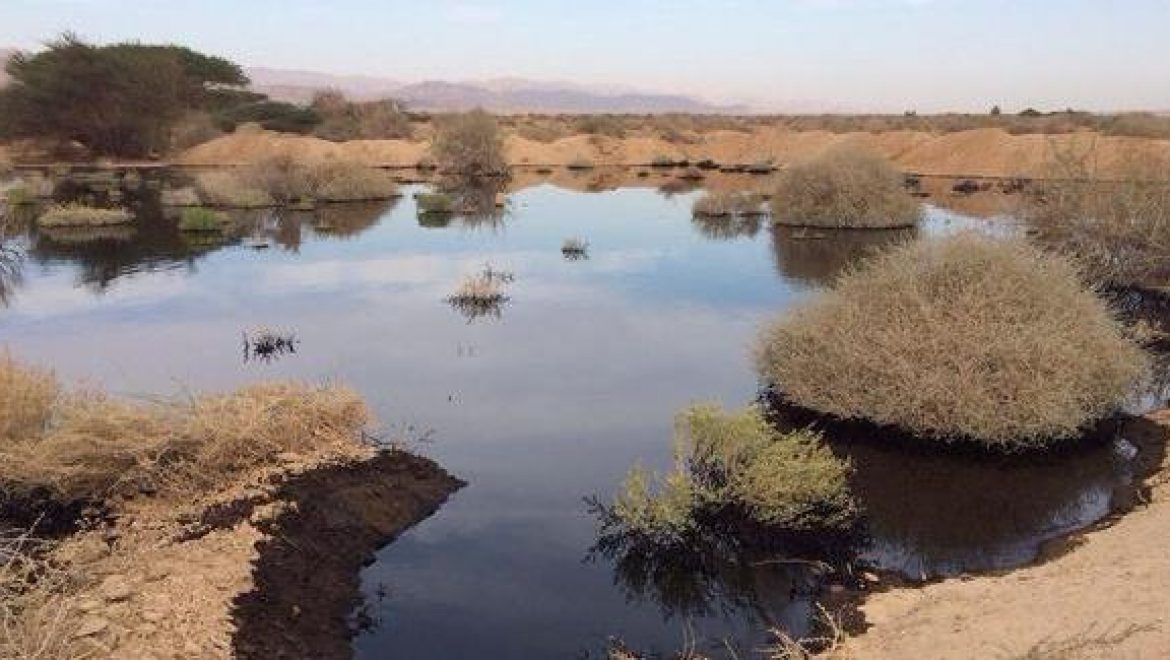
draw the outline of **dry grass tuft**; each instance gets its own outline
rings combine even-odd
[[[228,171],[214,171],[197,175],[197,188],[204,203],[214,207],[237,208],[262,208],[274,206],[276,201],[266,192],[252,185],[237,173]]]
[[[1081,285],[1078,272],[1066,259],[1041,252],[1023,241],[999,240],[968,233],[942,239],[912,243],[888,251],[839,278],[835,286],[768,327],[759,340],[755,356],[760,374],[794,404],[835,416],[897,426],[922,436],[944,440],[966,437],[1003,450],[1046,446],[1078,435],[1088,424],[1115,411],[1147,370],[1147,357],[1130,339],[1104,303]]]
[[[1049,178],[1029,200],[1024,212],[1040,243],[1073,257],[1083,265],[1089,277],[1108,285],[1170,288],[1170,157],[1149,153],[1133,157],[1107,178],[1099,173],[1092,153],[1063,152],[1052,155]]]
[[[44,372],[22,367],[6,356],[0,364],[0,411],[5,443],[0,448],[0,486],[9,493],[26,493],[42,488],[63,501],[96,499],[147,489],[166,495],[190,494],[216,488],[242,472],[272,462],[281,453],[307,453],[318,448],[357,441],[370,416],[357,393],[340,386],[311,387],[300,383],[268,383],[247,387],[230,394],[199,396],[181,403],[137,402],[120,401],[97,392],[61,392],[55,380]]]
[[[62,227],[97,227],[130,223],[133,219],[133,215],[125,209],[116,209],[98,208],[75,202],[52,205],[37,219],[38,226],[47,228]]]
[[[76,624],[82,614],[76,610],[71,587],[75,578],[43,558],[48,550],[47,544],[24,534],[0,534],[0,657],[15,660],[78,660],[96,656],[94,648],[75,636]]]
[[[708,192],[696,200],[692,208],[692,216],[699,218],[726,218],[736,216],[747,217],[764,215],[763,202],[763,197],[757,193],[747,192]]]
[[[389,173],[381,169],[366,166],[351,161],[331,159],[312,165],[311,175],[314,179],[314,197],[320,201],[333,202],[374,201],[390,199],[398,194],[398,185]]]
[[[903,176],[884,159],[872,153],[844,147],[832,148],[815,159],[791,165],[779,174],[772,205],[774,222],[785,225],[836,228],[889,228],[913,226],[920,220],[921,210],[919,203],[903,189]]]
[[[762,651],[764,655],[769,660],[809,660],[847,657],[845,650],[847,636],[838,617],[831,614],[817,602],[817,614],[816,625],[824,632],[819,636],[796,639],[779,628],[772,628],[773,643]]]

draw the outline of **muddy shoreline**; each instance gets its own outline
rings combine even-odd
[[[361,604],[360,569],[373,561],[376,552],[407,529],[436,512],[449,496],[465,484],[429,460],[401,451],[389,451],[363,462],[322,468],[292,477],[277,488],[272,499],[294,503],[284,514],[256,525],[267,537],[256,545],[260,555],[253,569],[254,589],[237,596],[232,605],[234,626],[233,653],[244,659],[301,658],[338,659],[352,657],[351,638],[356,628],[349,615]],[[234,515],[248,515],[248,505],[231,512],[220,511],[220,520],[203,521],[214,526],[225,524]]]

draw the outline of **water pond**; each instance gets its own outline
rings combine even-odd
[[[96,383],[129,397],[228,388],[262,379],[337,379],[353,385],[365,395],[388,433],[424,440],[419,449],[469,483],[438,513],[383,550],[362,576],[374,625],[355,640],[357,657],[515,658],[600,657],[611,636],[642,650],[672,652],[691,639],[702,649],[755,648],[769,625],[807,631],[815,590],[806,568],[766,556],[702,556],[657,570],[592,552],[598,525],[584,498],[609,499],[631,465],[668,466],[673,414],[691,402],[713,400],[735,407],[755,400],[758,389],[747,345],[762,322],[804,298],[868,248],[907,237],[905,233],[810,234],[747,221],[732,227],[691,221],[690,206],[697,192],[664,195],[650,188],[588,193],[539,184],[513,193],[503,212],[479,218],[418,218],[411,192],[395,203],[339,205],[298,213],[253,212],[230,237],[182,235],[171,218],[147,203],[133,227],[84,233],[15,231],[5,244],[17,256],[0,275],[0,341],[23,359],[52,366],[65,379]],[[871,539],[856,551],[862,561],[915,578],[1006,568],[1032,561],[1043,542],[1107,516],[1116,493],[1134,478],[1128,444],[1113,444],[1045,461],[982,461],[909,452],[875,443],[838,444],[858,465],[854,486],[869,513]],[[513,274],[504,303],[486,315],[445,304],[462,277],[486,266]],[[924,233],[943,232],[989,222],[929,206]],[[255,358],[256,336],[287,338],[292,347]],[[568,236],[588,240],[587,255],[561,253]]]

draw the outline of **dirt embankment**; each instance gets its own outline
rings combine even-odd
[[[337,447],[310,455],[288,455],[276,464],[256,471],[226,490],[184,503],[142,495],[113,503],[114,517],[61,540],[50,556],[59,565],[85,568],[82,588],[62,603],[60,628],[44,634],[68,636],[72,649],[88,657],[126,660],[212,658],[342,658],[350,656],[348,617],[360,601],[358,572],[378,548],[435,511],[461,483],[429,460],[401,451],[377,453],[367,447]]]
[[[1110,526],[1072,539],[1059,557],[1043,564],[995,576],[954,579],[916,589],[899,589],[872,595],[862,607],[870,631],[850,641],[850,653],[857,658],[1161,658],[1170,656],[1170,502],[1170,480],[1164,472],[1150,484],[1149,502]],[[1149,416],[1170,433],[1170,409]]]
[[[580,160],[599,165],[647,165],[659,156],[693,161],[708,158],[727,165],[771,161],[779,165],[812,157],[829,148],[843,143],[873,149],[909,172],[945,176],[1044,177],[1053,153],[1092,153],[1098,167],[1107,172],[1143,150],[1170,154],[1170,140],[1104,136],[1089,132],[1054,135],[1013,135],[997,128],[938,134],[914,131],[836,133],[825,131],[794,131],[782,128],[762,127],[747,131],[713,131],[697,135],[690,143],[676,143],[653,137],[616,138],[592,135],[577,135],[542,143],[511,134],[505,142],[508,162],[518,166],[563,166]],[[424,141],[394,140],[361,140],[337,143],[313,137],[279,134],[249,127],[187,150],[176,159],[176,164],[208,166],[246,164],[273,153],[290,153],[302,158],[343,157],[378,166],[414,166],[425,157],[429,144]]]

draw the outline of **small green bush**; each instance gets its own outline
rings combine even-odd
[[[759,373],[790,403],[832,416],[895,426],[922,437],[946,441],[966,439],[1004,450],[1047,447],[1079,435],[1091,423],[1117,410],[1146,372],[1147,357],[1125,334],[1107,306],[1081,283],[1077,270],[1064,258],[1048,254],[1022,241],[961,234],[947,238],[921,241],[890,249],[838,278],[832,287],[787,314],[764,330],[755,351]]]
[[[221,213],[207,208],[196,207],[183,209],[178,226],[179,230],[185,232],[221,232],[228,219]]]
[[[419,193],[415,197],[418,213],[422,215],[448,215],[455,213],[455,199],[452,195],[445,193]]]
[[[839,147],[827,151],[815,159],[791,165],[780,173],[772,202],[774,222],[785,225],[836,228],[889,228],[913,226],[920,220],[921,210],[919,203],[905,191],[901,174],[881,157],[868,152]]]
[[[676,419],[675,455],[676,467],[655,489],[647,472],[638,466],[630,472],[610,511],[625,525],[627,531],[657,543],[681,540],[703,520],[733,508],[760,525],[791,531],[846,530],[856,522],[858,510],[848,490],[849,463],[834,456],[817,433],[805,429],[782,434],[770,426],[756,406],[729,414],[711,403],[686,408]]]
[[[46,228],[61,227],[95,227],[130,223],[133,219],[133,215],[125,209],[110,209],[93,207],[78,203],[51,205],[37,220],[38,226]]]

